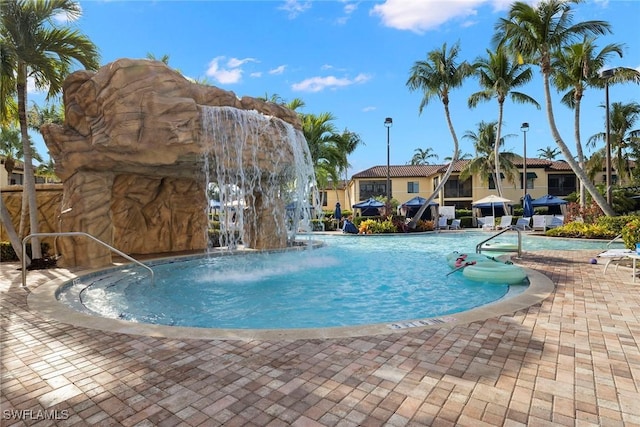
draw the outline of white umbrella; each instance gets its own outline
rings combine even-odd
[[[471,203],[474,205],[491,204],[492,212],[495,219],[495,209],[494,204],[503,204],[512,202],[511,200],[495,195],[490,195]]]

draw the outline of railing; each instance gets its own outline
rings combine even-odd
[[[89,234],[84,232],[54,232],[52,233],[36,233],[26,236],[22,241],[22,287],[26,287],[26,274],[27,270],[26,265],[26,245],[27,241],[34,237],[80,236],[87,237],[100,244],[126,259],[141,266],[150,272],[152,285],[154,282],[154,273],[152,269],[146,265],[104,242]]]
[[[482,245],[491,240],[499,236],[508,231],[513,230],[517,232],[518,238],[518,242],[517,249],[518,257],[520,258],[522,254],[522,238],[520,230],[513,226],[509,226],[496,234],[482,241],[476,245],[476,253],[482,253]]]

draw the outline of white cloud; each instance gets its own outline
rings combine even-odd
[[[327,89],[333,89],[350,86],[356,84],[362,84],[371,79],[371,76],[364,74],[360,74],[353,79],[350,79],[345,77],[341,78],[333,76],[319,77],[312,77],[292,85],[292,89],[295,91],[310,92],[318,92]]]
[[[209,67],[206,72],[206,75],[216,80],[222,84],[229,84],[238,83],[241,79],[244,71],[241,66],[249,62],[259,62],[253,58],[246,58],[242,59],[234,58],[230,58],[224,65],[220,65],[225,59],[224,55],[215,58],[209,63]]]
[[[27,93],[30,94],[46,94],[48,90],[48,86],[47,88],[37,88],[35,82],[35,80],[31,77],[27,77]]]
[[[269,74],[276,75],[284,74],[282,73],[286,70],[286,65],[281,65],[271,70],[269,70]]]
[[[262,72],[253,72],[248,75],[253,78],[258,78],[262,76]]]
[[[300,14],[311,8],[311,1],[286,0],[283,6],[278,7],[278,9],[283,10],[287,12],[290,19],[294,19]]]
[[[369,112],[374,111],[378,108],[377,107],[371,106],[367,106],[362,109],[363,112]]]
[[[440,0],[387,0],[382,4],[374,5],[369,14],[379,16],[385,26],[402,30],[409,30],[420,34],[433,29],[452,19],[458,19],[464,21],[471,17],[477,15],[477,9],[490,0],[458,0],[454,1]],[[490,3],[496,8],[502,8],[506,0],[495,0]]]

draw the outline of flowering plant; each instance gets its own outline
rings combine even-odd
[[[622,229],[622,238],[625,244],[628,249],[635,249],[636,243],[640,243],[640,218],[629,221]]]

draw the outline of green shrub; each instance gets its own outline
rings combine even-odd
[[[625,244],[626,248],[631,249],[635,249],[636,243],[640,243],[640,217],[634,216],[631,220],[626,223],[622,230],[622,238]]]
[[[572,222],[559,227],[546,231],[546,236],[594,239],[613,239],[617,234],[605,225],[595,224],[588,224],[580,222]]]
[[[0,261],[6,262],[13,261],[20,261],[14,250],[10,242],[2,241],[0,244]],[[50,256],[50,245],[45,242],[41,242],[41,249],[43,257],[47,257]],[[26,249],[27,254],[31,259],[32,255],[31,248],[31,244],[27,242]]]

